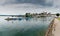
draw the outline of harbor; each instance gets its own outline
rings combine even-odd
[[[60,36],[60,3],[59,5],[60,1],[60,0],[0,0],[0,36]]]
[[[26,13],[23,15],[4,15],[6,16],[11,16],[9,17],[8,17],[4,20],[19,20],[27,18],[36,18],[47,17],[55,17],[56,15],[57,14],[46,13],[48,12],[44,12],[40,13]]]

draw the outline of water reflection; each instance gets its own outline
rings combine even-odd
[[[48,21],[51,21],[52,18],[50,17],[43,17],[45,18],[41,17],[42,18],[20,18],[15,20],[5,20],[9,22],[10,21],[12,22],[10,23],[14,23],[14,21],[18,21],[19,24],[19,21],[23,21],[32,22],[34,21],[39,22],[37,21],[42,22],[43,22],[43,24]]]
[[[31,18],[28,17],[24,18],[12,18],[12,20],[8,19],[6,20],[8,21],[12,21],[13,20],[14,21],[19,20],[19,21],[23,20],[30,21],[32,19],[32,20],[36,20],[36,22],[39,18],[40,21],[44,20],[42,21],[47,21],[47,20],[51,18],[49,17],[44,17],[36,18]]]

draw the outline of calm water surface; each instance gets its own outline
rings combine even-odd
[[[53,17],[45,17],[43,18],[44,17],[40,18],[27,18],[20,20],[11,20],[9,21],[3,19],[8,18],[4,16],[0,16],[0,36],[44,36],[46,31],[48,27],[50,22],[51,22],[52,18]]]

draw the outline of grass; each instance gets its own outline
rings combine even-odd
[[[59,20],[60,20],[60,18],[56,18]]]

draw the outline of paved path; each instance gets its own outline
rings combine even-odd
[[[53,35],[51,36],[60,36],[60,21],[59,20],[55,18],[54,23],[53,29],[54,28],[52,31],[52,33]]]

